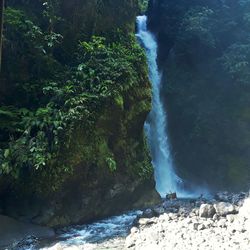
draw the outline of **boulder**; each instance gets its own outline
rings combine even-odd
[[[173,200],[177,199],[177,195],[175,191],[174,193],[170,193],[166,195],[166,200]]]
[[[232,204],[227,202],[220,202],[216,204],[214,204],[214,206],[216,213],[217,214],[221,216],[225,216],[229,214],[233,214],[237,213],[236,207]]]
[[[142,217],[149,218],[153,217],[154,215],[154,213],[152,209],[148,208],[149,209],[146,209],[143,213]]]
[[[213,217],[216,212],[214,206],[210,204],[202,204],[200,207],[199,211],[199,215],[200,217],[209,218],[213,218]]]
[[[158,216],[164,213],[165,212],[164,208],[160,206],[161,207],[157,207],[153,209],[154,213]]]

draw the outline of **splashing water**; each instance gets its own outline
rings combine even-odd
[[[133,211],[117,216],[110,217],[93,223],[65,228],[61,234],[57,235],[57,238],[51,239],[51,243],[47,242],[25,241],[25,244],[18,244],[12,247],[5,249],[8,250],[47,250],[68,249],[105,249],[100,246],[98,244],[104,243],[110,240],[117,240],[117,242],[108,243],[112,246],[117,244],[124,243],[125,239],[129,232],[135,221],[142,213],[142,211],[138,210],[137,211]],[[114,249],[122,249],[118,248],[114,247]],[[110,249],[108,244],[108,247],[106,249]],[[42,246],[45,245],[46,247]],[[121,241],[118,240],[121,239]]]
[[[138,216],[142,214],[142,211],[134,211],[126,214],[123,214],[119,216],[114,216],[94,223],[80,226],[73,227],[65,233],[59,236],[61,245],[66,248],[75,246],[75,247],[79,246],[83,246],[89,243],[96,243],[106,241],[109,239],[119,237],[126,237],[135,220]],[[42,248],[39,250],[55,250],[54,246],[47,248]]]

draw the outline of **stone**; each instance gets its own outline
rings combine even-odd
[[[214,206],[209,204],[202,204],[200,207],[199,211],[199,215],[200,217],[209,218],[213,218],[213,216],[216,212]]]
[[[198,224],[197,230],[200,231],[205,229],[206,228],[204,224],[200,224],[199,226]]]
[[[136,245],[134,244],[136,243],[134,239],[135,238],[131,236],[133,235],[129,235],[126,239],[125,244],[126,248],[131,248]]]
[[[217,222],[217,226],[223,228],[227,227],[226,226],[226,221],[227,223],[226,219],[222,218],[224,219],[221,219]]]
[[[200,223],[194,223],[193,225],[193,229],[196,230],[198,230],[199,224]]]
[[[176,220],[178,218],[177,214],[173,213],[169,213],[168,216],[169,216],[169,220]]]
[[[213,221],[218,221],[220,217],[219,216],[218,214],[214,214],[213,219],[212,217]]]
[[[232,214],[228,214],[226,217],[226,218],[229,223],[233,223],[235,219],[236,216]]]
[[[130,230],[130,233],[133,234],[140,232],[138,231],[140,230],[136,227],[132,227]]]
[[[217,214],[221,216],[225,216],[229,214],[235,214],[237,211],[234,205],[230,203],[226,202],[220,202],[216,204],[214,204],[214,206],[216,213]]]
[[[163,207],[158,207],[153,210],[156,215],[158,216],[164,213],[165,211]]]
[[[144,211],[142,216],[146,218],[150,218],[153,217],[154,214],[152,209],[149,208]]]
[[[148,225],[155,224],[157,222],[156,218],[140,218],[138,222],[139,225]]]
[[[164,222],[166,222],[170,220],[169,215],[166,213],[163,214],[159,216],[159,221]]]
[[[173,200],[177,199],[177,195],[174,191],[174,193],[170,193],[166,195],[166,200]]]
[[[211,228],[213,225],[213,221],[206,221],[202,224],[204,224],[205,228]]]

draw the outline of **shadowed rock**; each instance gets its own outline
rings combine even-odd
[[[16,220],[9,217],[0,215],[0,247],[10,245],[14,243],[22,240],[31,235],[36,237],[39,238],[47,238],[52,237],[55,235],[54,230],[46,227],[36,226],[36,225],[20,222]]]

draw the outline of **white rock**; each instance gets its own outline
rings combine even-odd
[[[226,202],[220,202],[214,205],[214,206],[216,213],[217,214],[221,216],[225,216],[229,214],[234,214],[236,213],[236,209],[235,206],[230,203]]]
[[[153,217],[155,218],[140,218],[138,222],[140,225],[146,225],[155,224],[157,222],[157,218]]]
[[[226,219],[221,219],[217,222],[217,226],[223,228],[227,227],[226,226],[226,221],[227,223]]]
[[[136,227],[132,227],[130,231],[131,234],[134,234],[139,232],[139,229]]]
[[[215,221],[218,221],[219,219],[219,215],[217,214],[216,213],[213,217],[214,222]]]
[[[201,225],[198,225],[197,229],[198,231],[203,230],[206,228],[204,224],[199,224]]]
[[[135,246],[136,242],[134,238],[134,236],[133,238],[130,234],[126,239],[125,244],[126,248],[130,248],[134,246]]]
[[[170,221],[169,220],[169,215],[165,213],[159,216],[159,221],[164,222]]]
[[[230,214],[229,213],[226,217],[226,218],[229,223],[233,223],[236,217],[236,215]]]
[[[245,199],[245,200],[242,207],[239,209],[239,215],[242,217],[246,217],[244,218],[250,219],[250,198],[249,198]]]

